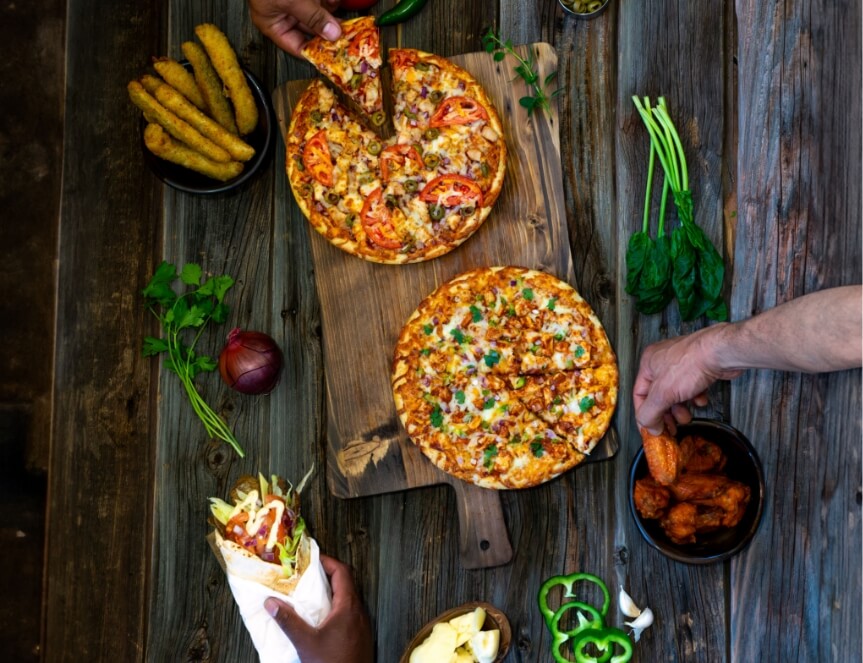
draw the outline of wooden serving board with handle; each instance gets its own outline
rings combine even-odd
[[[549,112],[528,114],[517,100],[529,92],[520,80],[514,81],[510,61],[495,62],[489,53],[479,52],[449,58],[475,76],[488,92],[502,119],[507,141],[507,169],[503,191],[483,226],[461,246],[443,257],[424,263],[396,266],[369,263],[337,249],[305,224],[310,232],[317,290],[320,297],[328,413],[328,481],[332,494],[344,498],[373,495],[447,482],[455,488],[458,506],[461,562],[467,569],[507,564],[512,555],[498,492],[473,486],[440,471],[427,460],[407,436],[396,415],[389,377],[394,348],[400,329],[422,299],[441,284],[463,272],[480,266],[515,265],[549,272],[576,287],[565,214],[556,103]],[[310,81],[290,81],[274,91],[274,105],[281,132],[286,135],[293,106]],[[517,48],[524,57],[532,49],[541,79],[557,69],[556,51],[548,44],[537,43]],[[588,458],[590,462],[611,458],[620,446],[612,428]]]

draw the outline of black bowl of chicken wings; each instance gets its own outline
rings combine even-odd
[[[709,564],[723,561],[742,551],[754,536],[762,517],[765,487],[762,465],[753,446],[741,432],[722,422],[694,418],[689,424],[678,426],[677,435],[652,436],[644,434],[644,444],[632,461],[629,477],[629,500],[631,512],[638,528],[645,540],[658,551],[676,561],[691,564]]]

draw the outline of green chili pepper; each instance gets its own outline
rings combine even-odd
[[[596,629],[590,628],[582,630],[573,640],[573,649],[576,663],[625,663],[631,660],[633,652],[633,647],[630,639],[624,631],[614,627],[609,627],[602,629]],[[602,656],[594,656],[586,653],[585,648],[591,644],[603,652]],[[616,644],[623,652],[614,654]]]
[[[579,601],[569,601],[561,605],[552,618],[550,628],[553,637],[552,644],[552,653],[557,663],[571,663],[561,650],[561,645],[569,641],[583,631],[589,629],[600,629],[603,625],[602,617],[593,606]],[[571,609],[577,609],[578,625],[572,629],[564,631],[560,630],[559,625],[561,618]],[[590,619],[585,618],[584,613],[589,615]]]
[[[565,598],[575,598],[576,595],[572,592],[573,585],[579,581],[587,581],[596,584],[603,594],[603,603],[599,613],[603,619],[607,615],[611,601],[609,590],[603,581],[595,575],[587,573],[572,573],[574,574],[553,576],[544,582],[539,591],[537,598],[540,610],[545,620],[547,626],[551,629],[551,625],[555,612],[548,605],[548,594],[555,586],[563,585]]]
[[[383,26],[394,25],[403,22],[417,14],[425,5],[428,0],[402,0],[391,9],[379,16],[376,20],[376,26]]]

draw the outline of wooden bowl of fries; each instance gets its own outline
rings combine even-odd
[[[254,156],[243,164],[243,170],[236,176],[224,181],[218,180],[158,157],[145,146],[144,132],[147,122],[143,117],[141,123],[141,146],[145,162],[150,169],[161,181],[175,189],[191,194],[217,194],[236,190],[255,176],[267,164],[274,143],[276,126],[274,111],[268,94],[259,80],[250,72],[244,69],[243,71],[258,109],[258,123],[254,130],[243,138],[255,151]],[[192,69],[187,61],[181,61],[184,67]]]

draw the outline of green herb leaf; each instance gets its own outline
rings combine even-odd
[[[495,402],[494,398],[489,398],[484,401],[482,408],[483,409],[485,410],[493,408],[495,404]]]
[[[200,281],[202,274],[202,269],[198,264],[192,263],[188,263],[184,265],[180,274],[180,278],[183,283],[187,285],[200,285]]]
[[[591,397],[583,397],[579,402],[579,408],[582,413],[586,412],[592,408],[593,408],[595,404],[595,400]]]
[[[423,326],[423,330],[426,335],[430,335],[433,332],[434,328],[432,324],[426,324]]]
[[[462,331],[458,328],[453,328],[450,333],[458,344],[462,344],[465,343],[466,338]]]
[[[498,449],[496,444],[491,444],[484,450],[483,455],[483,464],[486,469],[491,469],[494,463],[494,459],[498,456]]]
[[[538,458],[543,456],[544,450],[542,443],[534,441],[530,445],[531,451],[534,456]]]
[[[460,404],[464,404],[465,402],[465,395],[464,391],[460,390],[459,390],[455,392],[455,397],[456,401]]]
[[[483,317],[480,309],[474,305],[470,305],[469,309],[471,313],[473,322],[477,322],[481,321]]]
[[[163,339],[148,336],[144,338],[142,350],[142,356],[155,356],[168,350],[168,343]]]
[[[439,429],[443,427],[443,414],[439,405],[436,405],[432,411],[430,415],[430,421],[433,426]]]
[[[487,367],[491,368],[492,367],[499,363],[501,357],[498,351],[492,350],[484,356],[484,361]]]
[[[522,294],[525,299],[529,301],[532,301],[534,295],[532,289],[528,288],[525,288],[522,290]]]
[[[546,307],[549,311],[554,311],[556,306],[556,303],[557,299],[553,297],[548,300]]]

